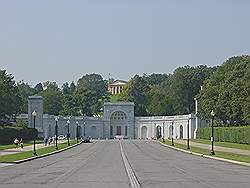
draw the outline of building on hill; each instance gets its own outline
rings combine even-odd
[[[124,87],[127,83],[126,81],[120,80],[116,80],[111,83],[109,83],[108,87],[108,91],[113,95],[115,95],[121,93]]]

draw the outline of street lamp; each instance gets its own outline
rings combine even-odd
[[[79,124],[77,120],[76,122],[76,136],[77,142],[78,144],[78,140],[79,134],[78,136],[79,133],[79,129],[78,131],[79,127],[78,128]]]
[[[214,118],[215,114],[213,110],[211,111],[212,121],[212,130],[211,143],[212,144],[211,155],[215,155],[214,148],[214,124],[213,126],[214,122]]]
[[[70,124],[70,120],[67,120],[67,134],[68,146],[70,146],[69,137],[70,139],[70,132],[69,128]]]
[[[58,136],[58,117],[56,117],[55,120],[56,123],[55,128],[55,137],[56,135],[55,140],[56,146],[56,150],[58,150],[58,144],[57,146]]]
[[[172,140],[171,138],[172,144],[173,147],[174,145],[173,133],[174,129],[173,124],[175,122],[172,122],[171,130],[171,134]]]
[[[187,149],[190,149],[190,145],[189,138],[190,137],[189,134],[189,128],[190,130],[189,125],[189,120],[191,119],[188,118],[187,131]]]
[[[36,135],[34,135],[33,146],[33,155],[36,156],[37,156],[36,149]],[[34,123],[33,124],[34,127],[33,127],[35,131],[35,125],[37,113],[35,110],[32,112],[33,120]]]
[[[165,131],[165,125],[164,127],[165,122],[163,122],[163,134],[162,139],[164,143],[165,141],[165,137],[164,139]]]

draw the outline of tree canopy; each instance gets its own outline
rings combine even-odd
[[[84,75],[76,82],[65,82],[60,89],[56,82],[48,81],[44,83],[38,83],[34,88],[23,81],[15,83],[13,76],[4,70],[0,70],[0,119],[1,123],[5,123],[14,118],[17,113],[27,113],[27,100],[29,95],[39,95],[43,96],[44,102],[44,113],[55,115],[74,116],[85,116],[83,115],[93,116],[102,113],[103,103],[107,101],[129,101],[135,103],[135,115],[140,116],[153,115],[151,116],[166,115],[173,115],[194,113],[194,98],[197,98],[199,103],[199,116],[202,118],[210,118],[211,109],[215,111],[217,121],[233,125],[240,124],[250,124],[250,66],[250,56],[238,56],[227,59],[222,65],[215,67],[209,67],[201,65],[195,67],[187,66],[179,67],[171,74],[150,74],[136,75],[129,80],[122,93],[117,95],[112,96],[108,91],[108,80],[104,80],[101,75],[93,73]]]

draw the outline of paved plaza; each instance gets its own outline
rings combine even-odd
[[[16,187],[21,188],[53,188],[57,187],[64,188],[72,187],[76,188],[85,187],[90,188],[105,187],[107,188],[118,187],[122,188],[131,187],[131,182],[134,187],[142,187],[149,188],[160,187],[164,188],[168,187],[173,188],[218,188],[223,187],[227,188],[244,187],[248,187],[250,183],[250,168],[242,166],[196,156],[173,150],[162,146],[155,141],[127,140],[120,141],[116,140],[105,140],[87,144],[82,144],[69,150],[47,157],[16,165],[6,166],[0,168],[0,188],[12,188]]]

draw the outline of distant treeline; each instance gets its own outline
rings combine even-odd
[[[87,74],[79,78],[77,82],[64,83],[60,89],[56,82],[50,81],[43,83],[38,83],[33,89],[29,84],[22,81],[17,83],[14,81],[14,77],[5,70],[0,70],[0,124],[7,124],[14,119],[16,114],[27,113],[27,98],[31,95],[41,95],[44,99],[44,113],[56,115],[73,116],[81,116],[86,115],[90,116],[102,114],[103,103],[109,101],[130,101],[135,103],[135,116],[160,115],[172,115],[194,113],[194,98],[197,98],[198,102],[199,116],[203,118],[210,118],[210,112],[214,109],[216,121],[222,124],[239,125],[245,125],[250,123],[250,99],[249,95],[250,83],[250,56],[239,56],[230,58],[221,65],[217,67],[209,67],[202,65],[194,67],[186,66],[177,68],[172,74],[145,74],[141,76],[137,75],[131,78],[121,94],[112,96],[108,92],[108,80],[104,80],[100,74]]]

